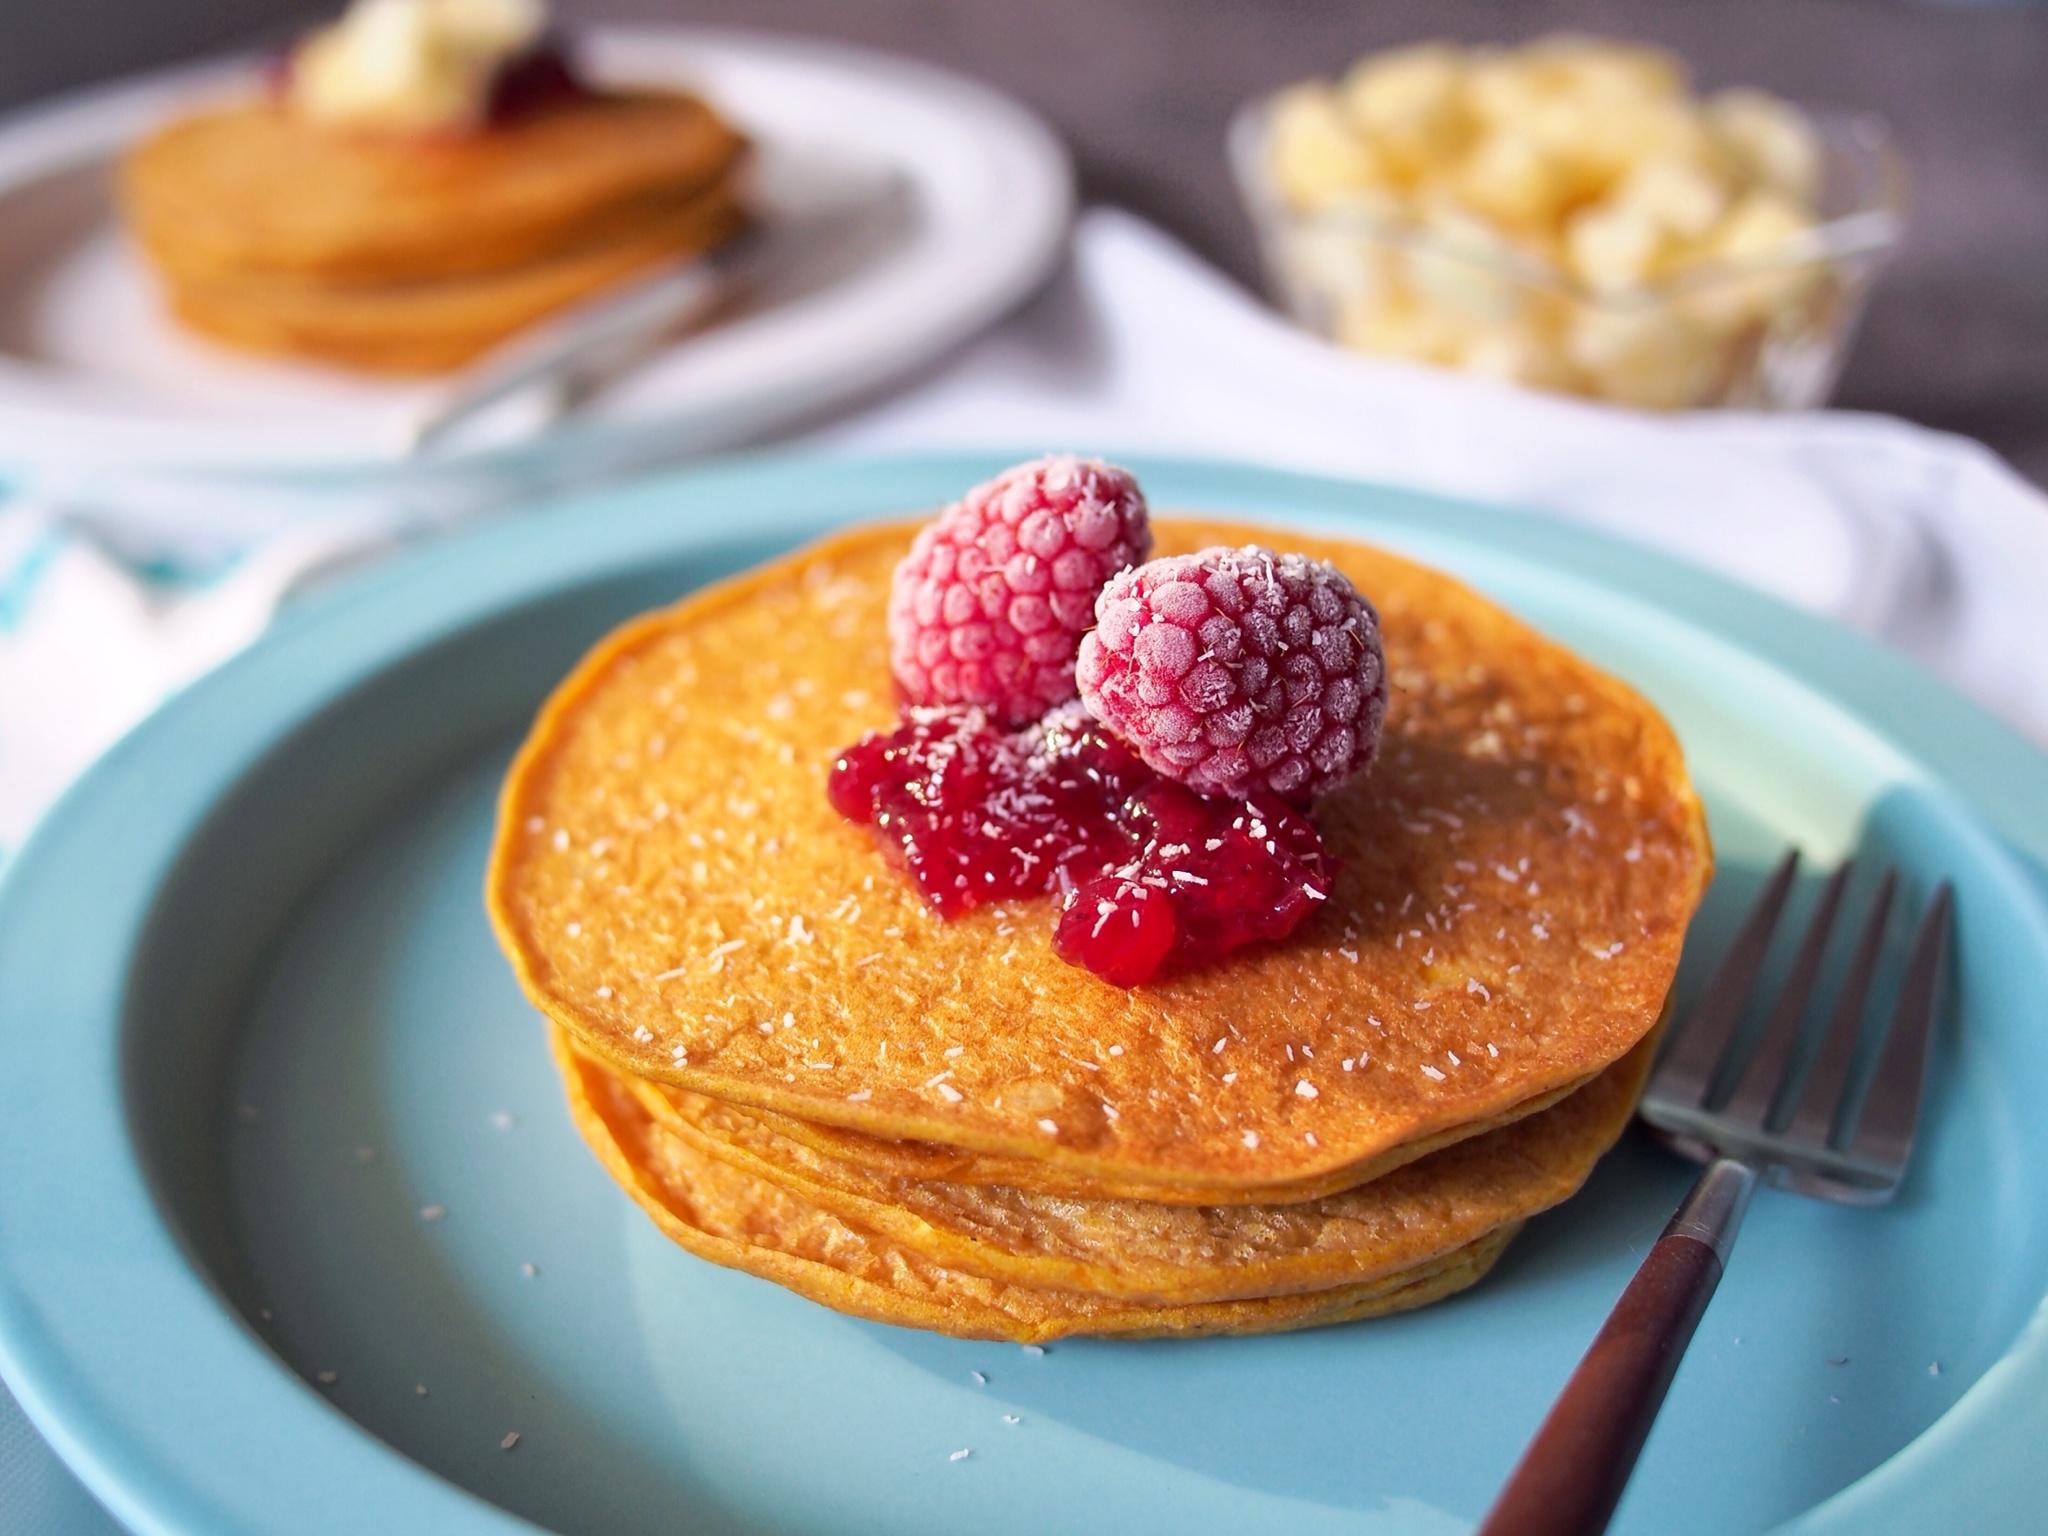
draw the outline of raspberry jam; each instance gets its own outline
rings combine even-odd
[[[590,97],[562,40],[549,36],[501,63],[491,79],[485,120],[492,126],[500,126]]]
[[[1256,941],[1284,938],[1328,896],[1335,865],[1308,818],[1274,799],[1211,800],[1155,773],[1076,705],[1067,705],[1019,732],[1004,732],[979,709],[959,706],[908,709],[896,730],[868,735],[838,756],[829,781],[831,802],[849,819],[870,824],[934,910],[949,918],[1002,899],[1059,892],[1055,947],[1063,958],[1127,987]]]

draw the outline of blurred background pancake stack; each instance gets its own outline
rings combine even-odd
[[[138,146],[124,163],[121,191],[130,228],[164,283],[172,310],[191,328],[236,347],[375,371],[413,373],[451,370],[549,313],[649,267],[721,244],[745,222],[736,183],[746,144],[706,103],[681,90],[600,91],[583,84],[564,50],[541,31],[541,15],[509,0],[461,0],[398,6],[369,0],[282,60],[268,96],[173,121]]]

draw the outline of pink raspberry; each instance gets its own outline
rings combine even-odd
[[[1081,637],[1092,622],[1097,595],[1112,576],[1145,558],[1152,543],[1146,501],[1130,473],[1098,461],[1056,455],[1019,465],[970,491],[920,532],[894,574],[888,614],[892,670],[909,704],[978,704],[1004,725],[1020,726],[1075,696],[1074,663]]]
[[[1206,794],[1242,798],[1266,789],[1300,804],[1367,767],[1375,752],[1387,702],[1385,668],[1377,612],[1333,566],[1301,556],[1247,546],[1156,560],[1114,578],[1096,601],[1097,624],[1078,653],[1077,680],[1086,707],[1156,770]]]

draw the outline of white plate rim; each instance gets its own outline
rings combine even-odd
[[[599,59],[701,57],[853,79],[943,112],[1000,170],[1009,219],[957,253],[957,264],[975,280],[948,295],[892,293],[891,317],[912,322],[886,334],[871,319],[859,352],[825,360],[798,376],[772,372],[680,408],[573,422],[567,432],[439,458],[437,472],[511,462],[564,435],[592,444],[660,427],[692,451],[734,445],[862,394],[947,352],[990,325],[1036,290],[1064,253],[1075,204],[1072,162],[1058,135],[1019,102],[977,81],[930,64],[830,39],[725,28],[649,25],[594,27],[577,32],[577,43]],[[94,479],[116,471],[297,478],[398,471],[398,436],[367,410],[351,436],[324,413],[250,421],[177,412],[156,401],[12,354],[0,353],[0,458],[33,478],[45,470],[61,481],[86,469]],[[253,58],[241,55],[166,69],[75,92],[0,119],[0,195],[35,178],[108,159],[182,101],[217,93],[247,76]],[[824,332],[848,332],[845,314],[830,314]]]

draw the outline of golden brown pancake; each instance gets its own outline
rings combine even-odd
[[[628,231],[515,269],[419,283],[339,286],[286,279],[170,283],[168,300],[179,318],[196,331],[246,349],[396,373],[438,372],[459,366],[553,312],[654,266],[714,247],[738,231],[745,214],[722,187],[655,209],[640,206]]]
[[[904,526],[851,531],[628,625],[594,650],[548,702],[506,781],[487,892],[495,928],[529,998],[589,1050],[630,1073],[727,1101],[856,1131],[1055,1165],[1106,1181],[1242,1191],[1343,1186],[1373,1173],[1395,1149],[1484,1127],[1607,1068],[1643,1038],[1659,1015],[1711,863],[1701,812],[1670,729],[1641,697],[1444,575],[1367,546],[1231,524],[1159,519],[1159,554],[1260,540],[1333,561],[1379,606],[1394,694],[1374,772],[1321,801],[1316,817],[1343,869],[1325,909],[1288,940],[1126,992],[1056,957],[1049,900],[1012,901],[944,922],[825,799],[834,750],[893,718],[883,619],[889,577],[912,532]]]
[[[818,1154],[898,1177],[997,1187],[1085,1200],[1128,1199],[1180,1205],[1235,1205],[1298,1202],[1333,1194],[1388,1173],[1469,1136],[1480,1135],[1549,1108],[1595,1079],[1590,1077],[1538,1095],[1495,1116],[1406,1142],[1365,1163],[1305,1178],[1254,1186],[1195,1183],[1170,1184],[1106,1175],[1088,1168],[973,1151],[931,1142],[888,1139],[740,1104],[724,1103],[725,1112],[753,1120],[769,1134],[787,1138]]]
[[[1627,1124],[1649,1067],[1654,1041],[1648,1037],[1618,1063],[1552,1108],[1458,1144],[1342,1194],[1285,1205],[1169,1206],[1138,1200],[1083,1201],[1000,1188],[878,1175],[774,1135],[718,1101],[671,1087],[625,1080],[654,1121],[690,1147],[938,1264],[998,1281],[1136,1302],[1185,1305],[1294,1294],[1362,1284],[1403,1273],[1572,1196]]]
[[[741,1173],[663,1130],[618,1075],[572,1050],[563,1031],[550,1030],[576,1124],[608,1171],[671,1240],[700,1257],[768,1279],[821,1304],[864,1318],[970,1338],[1042,1342],[1079,1334],[1149,1337],[1276,1332],[1346,1322],[1421,1306],[1469,1286],[1487,1272],[1518,1228],[1501,1227],[1458,1249],[1378,1280],[1300,1295],[1184,1306],[1133,1303],[999,1282],[946,1268],[807,1202],[783,1188]]]
[[[190,283],[279,277],[350,284],[413,283],[510,269],[551,257],[621,209],[653,197],[672,198],[727,181],[745,148],[743,139],[698,98],[681,92],[637,91],[584,97],[478,132],[421,137],[350,133],[305,122],[277,103],[257,102],[193,116],[168,125],[135,149],[122,166],[121,197],[130,226],[160,269]]]

